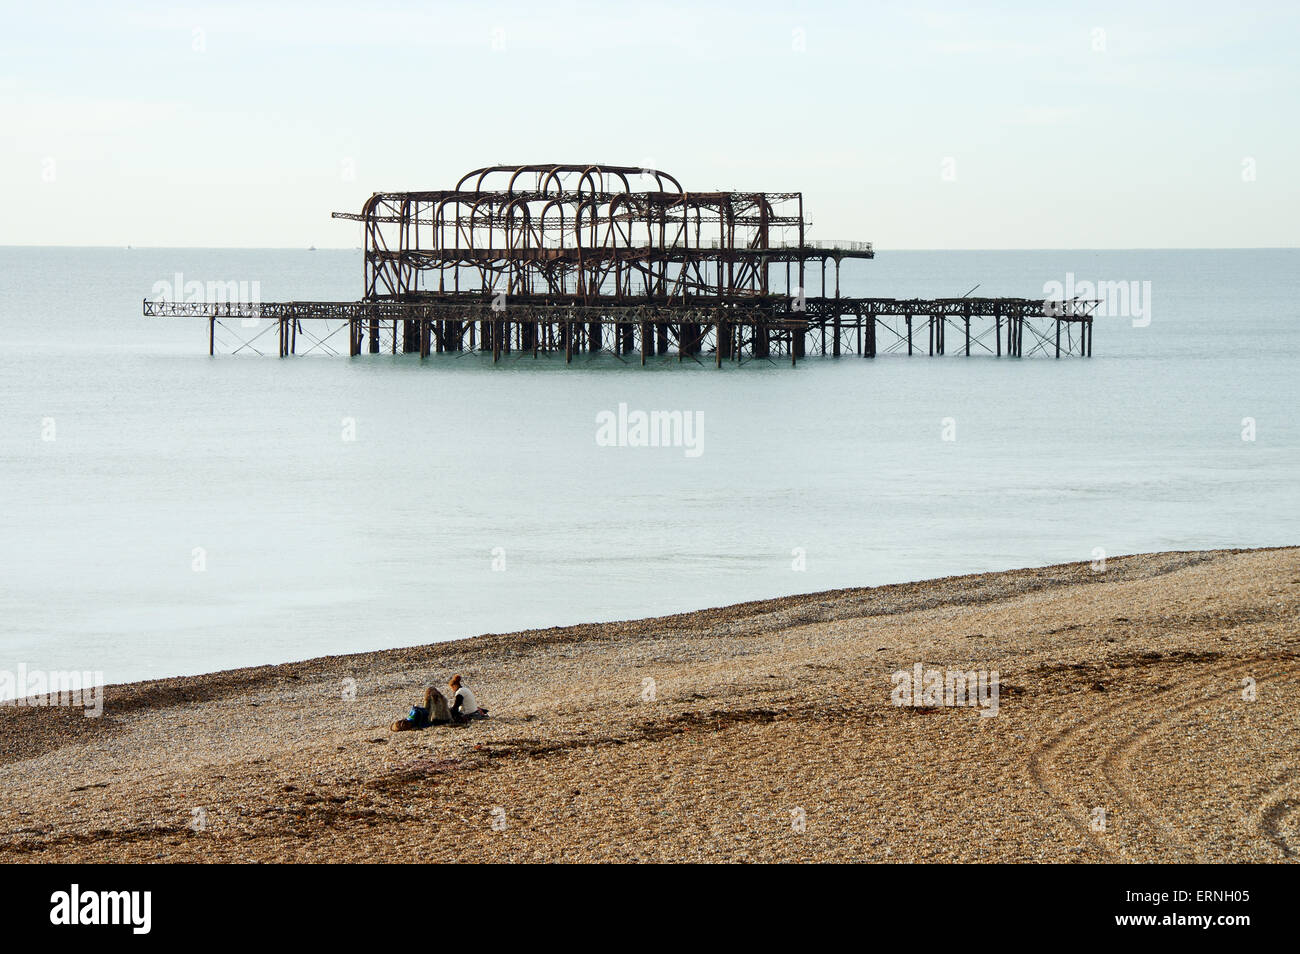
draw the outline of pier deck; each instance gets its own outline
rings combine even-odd
[[[144,316],[208,319],[210,355],[216,353],[218,327],[238,335],[234,351],[265,352],[255,344],[275,328],[279,356],[318,352],[343,353],[330,342],[346,329],[349,354],[460,352],[478,350],[494,354],[564,352],[570,362],[576,354],[608,351],[620,356],[639,356],[643,365],[652,357],[675,354],[679,360],[711,353],[715,362],[788,357],[792,363],[807,355],[947,354],[948,331],[954,332],[958,353],[1019,357],[1037,354],[1091,356],[1094,301],[1047,302],[1022,298],[893,299],[881,298],[732,299],[697,301],[624,300],[616,305],[477,294],[440,296],[412,300],[255,302],[143,302]]]

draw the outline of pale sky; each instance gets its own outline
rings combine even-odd
[[[802,191],[815,238],[869,240],[882,249],[1212,247],[1294,246],[1300,214],[1300,11],[1291,3],[1077,3],[1064,12],[1039,2],[984,4],[635,2],[226,3],[206,4],[0,2],[0,245],[351,247],[361,244],[358,224],[330,220],[332,210],[356,210],[373,191],[451,188],[465,170],[492,163],[587,162],[657,167],[675,174],[687,189]]]

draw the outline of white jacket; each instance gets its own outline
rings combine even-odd
[[[461,699],[460,711],[462,715],[468,715],[478,711],[479,707],[476,698],[470,689],[466,686],[462,686],[456,690],[452,703],[454,709],[456,699]]]

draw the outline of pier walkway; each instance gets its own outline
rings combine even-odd
[[[269,332],[277,332],[276,352],[282,357],[317,352],[342,354],[343,348],[332,343],[346,329],[348,354],[490,351],[496,360],[509,353],[563,352],[569,362],[577,355],[609,351],[621,357],[639,355],[642,365],[654,357],[674,355],[680,360],[710,354],[716,362],[787,358],[793,363],[808,355],[947,354],[1091,356],[1094,301],[1047,302],[1022,298],[947,298],[941,299],[741,297],[666,301],[623,299],[617,304],[476,293],[433,295],[416,300],[251,302],[177,302],[144,300],[143,312],[146,317],[207,319],[209,326],[209,354],[217,354],[218,328],[232,340],[227,351],[268,353]]]

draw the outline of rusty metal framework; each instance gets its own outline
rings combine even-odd
[[[688,192],[667,172],[623,166],[529,165],[487,167],[467,173],[452,190],[372,194],[359,215],[335,212],[334,216],[364,223],[365,258],[363,294],[366,301],[409,300],[464,293],[579,303],[700,303],[712,300],[798,294],[804,287],[805,264],[811,259],[822,265],[824,282],[826,263],[874,256],[870,243],[809,244],[800,193]]]
[[[280,355],[298,354],[298,334],[306,334],[309,350],[335,351],[330,339],[346,326],[350,354],[490,351],[498,361],[503,354],[563,351],[570,362],[576,354],[611,351],[620,357],[639,353],[641,362],[675,352],[679,360],[712,352],[715,361],[821,354],[914,352],[914,318],[926,325],[929,354],[943,355],[949,326],[964,336],[964,353],[1091,355],[1093,302],[1004,298],[909,300],[840,297],[841,262],[875,257],[870,242],[810,242],[801,192],[690,192],[668,172],[626,166],[549,164],[485,167],[465,174],[451,190],[373,194],[359,213],[334,213],[335,218],[361,221],[364,235],[363,296],[360,301],[267,303],[144,302],[146,316],[208,317],[210,354],[216,351],[217,330],[243,329],[269,318],[278,325]],[[256,350],[264,328],[235,347]],[[972,336],[972,320],[988,322]],[[819,288],[807,288],[812,271]],[[321,326],[308,333],[307,320]]]

